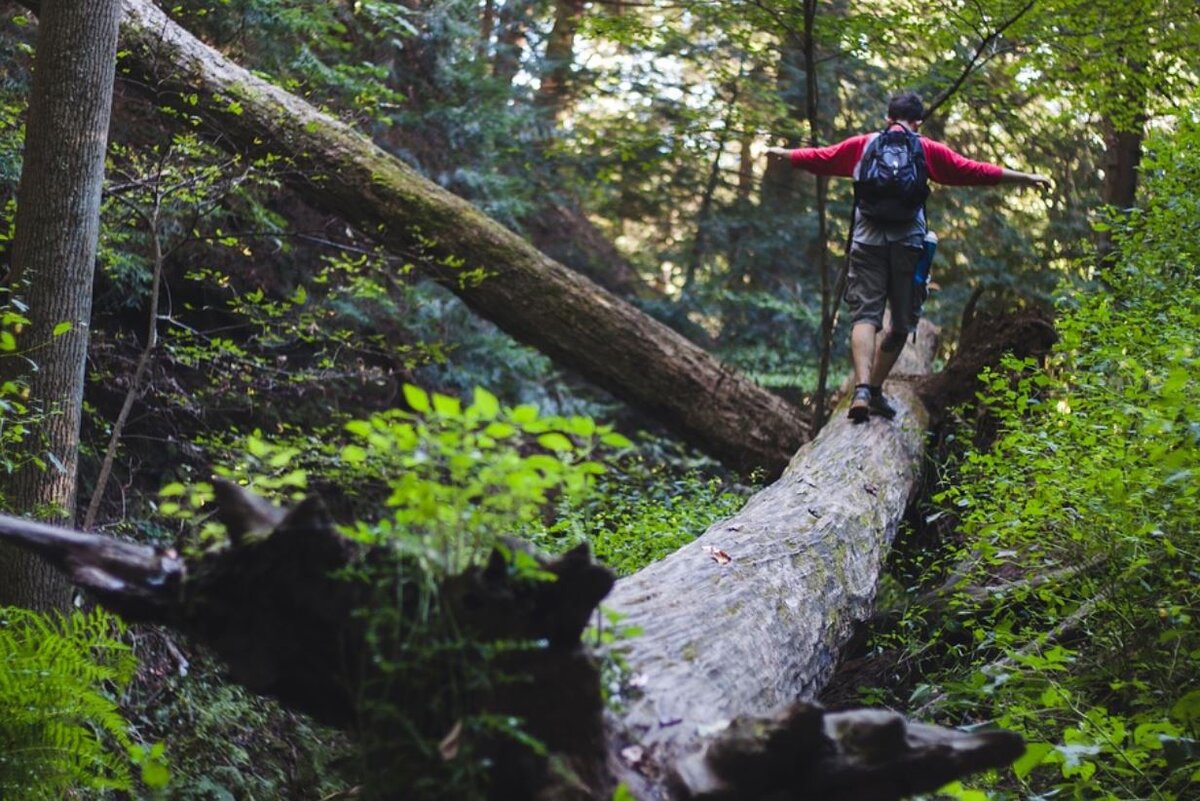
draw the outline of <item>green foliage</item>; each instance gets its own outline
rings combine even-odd
[[[955,596],[945,617],[924,621],[909,617],[905,638],[928,638],[913,655],[930,669],[941,666],[913,695],[917,705],[941,687],[936,709],[1022,731],[1032,746],[991,797],[1059,797],[1077,799],[1190,798],[1200,777],[1200,734],[1195,677],[1200,669],[1200,637],[1194,620],[1200,603],[1195,565],[1200,543],[1194,523],[1200,513],[1200,432],[1193,413],[1200,405],[1195,332],[1200,328],[1199,235],[1194,216],[1200,197],[1200,125],[1182,117],[1173,131],[1155,136],[1145,167],[1147,204],[1126,222],[1114,221],[1120,257],[1101,273],[1106,290],[1064,300],[1060,342],[1044,373],[1031,362],[1012,359],[988,377],[983,402],[999,430],[991,448],[969,452],[941,499],[959,518],[965,541],[946,561],[969,566],[961,583],[990,590]]]
[[[707,477],[699,470],[677,471],[664,464],[649,466],[635,465],[620,466],[598,479],[596,490],[581,503],[560,505],[558,519],[551,525],[531,531],[527,536],[534,544],[549,552],[559,552],[586,540],[596,557],[622,575],[627,575],[667,555],[698,536],[714,522],[732,515],[745,501],[744,495],[730,490],[719,478]]]
[[[220,679],[221,668],[204,657],[195,658],[183,676],[170,663],[146,674],[137,684],[128,705],[140,710],[138,719],[143,734],[160,739],[171,760],[171,780],[153,798],[174,801],[271,801],[278,799],[315,801],[348,789],[350,783],[339,771],[339,763],[348,758],[348,745],[342,735],[315,725],[307,717],[282,710],[277,704]],[[142,661],[161,665],[149,652]]]
[[[341,460],[354,467],[360,481],[382,481],[391,490],[384,504],[393,510],[390,517],[372,524],[360,523],[348,533],[367,542],[397,536],[418,545],[433,577],[460,571],[489,553],[499,537],[535,520],[554,494],[573,499],[587,489],[595,476],[604,472],[603,466],[590,457],[599,446],[629,447],[628,439],[586,417],[543,417],[531,404],[504,409],[494,395],[478,387],[471,404],[465,406],[457,399],[405,385],[404,396],[413,412],[391,411],[345,425],[354,440],[341,449]]]
[[[605,469],[596,458],[601,452],[626,450],[632,443],[609,427],[582,416],[546,416],[531,405],[504,406],[493,393],[477,387],[468,401],[405,384],[401,390],[408,410],[394,409],[318,431],[285,430],[291,437],[268,437],[260,431],[222,446],[244,451],[237,465],[219,472],[274,497],[293,498],[309,484],[311,475],[341,490],[360,512],[361,521],[343,528],[345,534],[373,547],[371,559],[346,572],[345,580],[364,583],[372,601],[360,611],[371,647],[369,677],[358,705],[363,737],[356,752],[369,794],[378,795],[402,781],[413,798],[472,798],[481,793],[487,771],[486,755],[475,751],[475,743],[499,737],[512,739],[539,753],[542,747],[521,729],[520,721],[489,714],[469,702],[495,683],[522,679],[496,673],[493,660],[513,651],[545,644],[476,641],[442,610],[441,586],[446,579],[477,565],[496,548],[507,558],[514,581],[541,581],[549,577],[526,551],[505,546],[499,538],[531,528],[555,503],[576,504]],[[172,482],[161,490],[159,511],[190,521],[203,520],[203,507],[213,498],[211,485]],[[455,758],[443,758],[440,742],[454,730]],[[204,545],[221,535],[216,529],[201,529]]]
[[[470,403],[405,384],[404,396],[410,411],[391,411],[345,425],[352,440],[340,448],[339,457],[363,483],[385,486],[386,517],[346,528],[348,535],[372,545],[386,545],[393,558],[362,565],[350,578],[371,586],[377,599],[363,610],[377,676],[359,701],[360,714],[374,736],[365,738],[361,750],[372,793],[403,780],[414,798],[480,798],[487,770],[486,754],[475,751],[475,743],[498,735],[514,739],[539,753],[543,748],[520,729],[520,721],[489,715],[469,702],[494,683],[522,679],[498,675],[493,660],[515,649],[545,647],[534,643],[476,642],[442,609],[441,584],[448,577],[477,564],[495,548],[507,555],[513,579],[536,581],[548,578],[526,552],[501,545],[499,537],[534,521],[554,496],[574,497],[586,490],[603,467],[591,457],[598,447],[627,447],[627,439],[585,417],[544,417],[532,406],[505,407],[488,391],[476,388]],[[453,741],[454,758],[444,757],[447,741]]]
[[[67,616],[46,616],[13,607],[0,610],[0,798],[57,799],[72,788],[129,790],[134,786],[129,761],[141,766],[145,784],[162,786],[164,774],[161,749],[134,746],[113,696],[130,681],[136,663],[126,645],[119,641],[120,629],[114,618],[98,611],[86,614],[75,612]]]

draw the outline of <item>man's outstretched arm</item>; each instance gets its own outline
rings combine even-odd
[[[922,137],[928,172],[931,180],[938,183],[954,186],[993,185],[1003,183],[1011,183],[1049,188],[1052,183],[1047,176],[1014,170],[997,165],[968,159],[942,143]]]
[[[767,158],[786,159],[794,166],[818,175],[851,177],[860,158],[868,136],[863,135],[849,138],[833,145],[822,147],[809,147],[793,149],[778,147],[770,147],[766,149]]]

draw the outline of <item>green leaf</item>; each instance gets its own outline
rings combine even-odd
[[[5,331],[0,331],[0,351],[12,351],[16,349],[16,340],[12,333]]]
[[[626,784],[623,783],[618,785],[615,789],[612,797],[612,801],[636,801],[636,798]]]
[[[183,483],[177,482],[172,482],[162,487],[159,491],[159,497],[172,497],[184,495],[186,489]]]
[[[430,408],[429,397],[425,391],[419,387],[406,383],[403,387],[403,394],[408,405],[415,411],[421,413],[428,412]]]
[[[502,439],[510,437],[516,433],[517,429],[513,426],[507,423],[497,422],[493,422],[484,429],[484,433],[497,439]]]
[[[545,448],[555,451],[568,451],[573,450],[574,446],[570,439],[559,433],[552,432],[539,436],[537,439],[538,444]]]
[[[156,759],[149,759],[142,764],[141,769],[141,777],[144,784],[149,788],[164,788],[169,784],[170,778],[170,771],[163,761]]]
[[[1013,771],[1017,777],[1023,779],[1031,772],[1033,768],[1045,762],[1047,756],[1054,751],[1054,746],[1049,743],[1041,742],[1027,743],[1025,753],[1013,763]]]
[[[52,336],[55,337],[61,336],[71,330],[73,326],[70,321],[63,321],[56,324],[52,330]]]
[[[608,446],[616,448],[629,448],[633,447],[633,442],[626,437],[616,432],[612,432],[603,435],[600,439],[602,443]]]
[[[474,391],[473,402],[471,409],[481,419],[490,420],[495,418],[498,414],[500,410],[500,405],[496,396],[487,390],[481,387],[475,387]]]
[[[460,399],[436,393],[432,397],[434,410],[439,416],[451,418],[456,418],[460,417],[462,412]]]
[[[370,435],[372,431],[372,427],[369,422],[362,420],[354,420],[349,422],[345,426],[346,430],[351,433],[361,437],[366,437]]]
[[[351,444],[343,447],[341,451],[341,456],[342,460],[350,464],[360,464],[366,461],[367,457],[367,451],[360,446]]]
[[[572,416],[569,421],[569,432],[584,437],[589,437],[596,433],[597,426],[595,422],[592,418],[583,416]]]
[[[527,404],[516,406],[512,411],[511,418],[515,423],[523,425],[536,421],[538,417],[538,411],[537,407]]]
[[[1170,710],[1170,716],[1175,719],[1186,724],[1190,724],[1200,719],[1200,690],[1192,690],[1181,697],[1173,704]]]
[[[269,452],[269,445],[256,435],[250,435],[245,440],[245,446],[248,453],[255,458],[263,458]]]

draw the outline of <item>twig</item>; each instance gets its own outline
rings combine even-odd
[[[130,204],[131,208],[146,222],[150,230],[153,266],[153,273],[149,299],[148,330],[145,346],[139,358],[121,409],[113,426],[108,445],[92,495],[81,527],[87,532],[93,529],[108,481],[110,477],[123,430],[134,403],[141,390],[142,383],[157,345],[157,331],[159,296],[163,263],[163,253],[158,221],[162,195],[156,190],[153,210],[149,213]]]

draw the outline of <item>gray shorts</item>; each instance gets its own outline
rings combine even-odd
[[[884,245],[868,245],[854,242],[850,251],[848,277],[845,298],[849,307],[852,324],[869,321],[878,330],[882,328],[885,304],[890,302],[892,313],[892,331],[908,333],[915,327],[923,298],[914,297],[914,269],[923,249],[905,242],[895,242]]]

